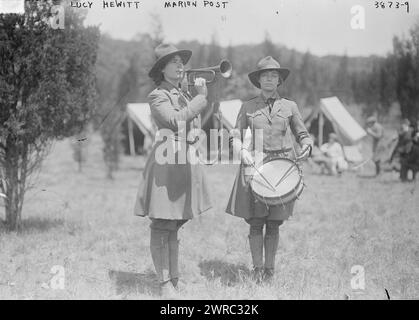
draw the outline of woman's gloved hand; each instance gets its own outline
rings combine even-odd
[[[303,161],[307,159],[311,154],[312,146],[308,144],[306,144],[302,146],[302,150],[300,154],[297,158],[296,160],[299,161]]]
[[[254,160],[250,152],[246,149],[241,149],[240,152],[240,156],[241,160],[244,165],[248,165],[249,166],[254,164]]]
[[[203,95],[206,97],[208,93],[208,90],[206,84],[206,80],[203,78],[196,78],[194,84],[194,86],[197,92],[197,94]]]

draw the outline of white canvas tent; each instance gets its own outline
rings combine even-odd
[[[323,134],[327,120],[329,123],[329,130],[330,128],[330,123],[334,132],[338,135],[339,139],[342,144],[347,160],[351,162],[359,162],[363,160],[363,158],[359,150],[358,145],[361,140],[366,137],[367,133],[350,114],[340,100],[335,96],[321,99],[320,102],[319,108],[313,111],[311,115],[305,120],[306,126],[309,128],[312,122],[315,118],[318,119],[318,130],[311,130],[311,127],[308,131],[317,131],[318,135],[318,144],[321,145],[326,141],[323,141]]]
[[[234,99],[236,100],[221,101],[220,104],[220,109],[222,116],[221,120],[223,125],[223,126],[227,128],[227,130],[231,130],[235,126],[238,114],[242,105],[242,101],[238,99]],[[251,132],[249,128],[248,128],[245,135],[244,142],[244,147],[248,147],[250,145],[251,139]]]
[[[150,108],[148,103],[127,103],[128,128],[128,135],[130,150],[130,154],[133,155],[135,154],[134,138],[133,131],[133,121],[140,130],[149,141],[154,141],[154,131],[155,131],[153,123],[151,116]]]
[[[229,130],[230,130],[235,127],[236,120],[242,104],[242,101],[238,99],[234,99],[236,100],[221,101],[220,104],[220,110],[222,114],[222,124]]]
[[[150,110],[149,104],[145,103],[127,103],[128,129],[128,136],[131,156],[135,154],[134,140],[133,135],[133,123],[135,123],[142,133],[153,141],[154,139],[155,130]],[[235,100],[221,101],[220,104],[220,110],[222,114],[221,120],[223,125],[228,131],[235,127],[236,120],[242,104],[242,100],[236,99]],[[250,145],[251,137],[250,129],[247,129],[245,136],[244,144],[246,147]]]
[[[340,137],[341,143],[345,146],[350,145],[354,145],[362,139],[368,134],[366,132],[349,113],[344,106],[337,97],[330,97],[328,98],[324,98],[320,100],[320,107],[321,113],[320,117],[324,114],[332,123],[336,134]]]

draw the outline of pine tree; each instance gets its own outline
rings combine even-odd
[[[53,140],[71,136],[81,131],[93,114],[96,100],[95,81],[94,72],[99,34],[97,27],[83,27],[84,18],[69,8],[65,10],[65,28],[54,30],[48,22],[51,15],[51,2],[25,1],[25,14],[20,15],[10,14],[0,14],[0,181],[0,192],[5,195],[6,222],[10,230],[19,229],[25,192],[30,186],[29,175],[38,169]]]

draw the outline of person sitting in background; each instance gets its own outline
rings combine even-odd
[[[410,126],[410,122],[407,118],[401,121],[401,125],[398,136],[398,141],[396,146],[392,154],[390,160],[391,164],[396,155],[398,155],[400,160],[400,181],[405,182],[408,180],[407,175],[409,167],[409,155],[412,149],[413,142],[412,139],[412,130]]]
[[[308,162],[311,168],[313,168],[315,164],[321,167],[321,171],[323,174],[323,169],[327,167],[328,165],[329,159],[323,153],[320,149],[316,144],[313,144],[313,146],[310,159],[308,157]],[[310,134],[311,139],[316,143],[317,143],[317,138],[312,134]]]
[[[339,174],[343,171],[348,169],[348,164],[345,159],[343,149],[341,145],[338,141],[338,136],[334,133],[329,133],[329,139],[328,143],[323,144],[320,148],[321,151],[326,158],[325,163],[330,175],[334,175]]]
[[[378,123],[376,117],[372,116],[367,119],[367,127],[366,131],[372,138],[373,139],[372,144],[372,150],[373,154],[372,159],[374,162],[376,169],[376,175],[378,176],[380,173],[380,164],[381,160],[380,157],[381,153],[380,150],[379,145],[382,140],[384,132],[382,125]]]

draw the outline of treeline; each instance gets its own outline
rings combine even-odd
[[[291,69],[291,75],[280,89],[282,95],[296,101],[302,107],[317,105],[320,98],[335,95],[348,105],[354,103],[361,106],[366,114],[376,113],[384,116],[394,102],[399,102],[403,117],[416,118],[419,113],[419,53],[418,45],[419,23],[411,31],[409,37],[402,39],[395,37],[393,43],[393,52],[386,57],[375,56],[361,57],[336,56],[332,55],[319,57],[309,52],[302,53],[273,43],[267,34],[261,44],[221,47],[214,36],[210,44],[202,44],[198,41],[183,42],[176,44],[179,48],[187,48],[192,50],[193,54],[188,66],[193,68],[218,65],[221,59],[229,59],[233,66],[233,77],[227,81],[223,87],[222,98],[227,99],[239,98],[245,100],[257,94],[257,90],[248,81],[247,74],[255,69],[257,61],[267,55],[272,55],[282,66]],[[145,102],[147,94],[153,89],[153,84],[146,74],[154,60],[153,48],[165,37],[145,34],[139,35],[132,41],[113,40],[105,35],[101,41],[97,65],[98,87],[102,106],[131,102]],[[131,78],[136,78],[135,82],[127,82],[125,73],[131,73]]]
[[[419,54],[418,44],[419,24],[410,31],[410,36],[404,39],[394,38],[393,43],[393,52],[385,57],[376,56],[364,57],[349,57],[345,54],[341,56],[330,55],[319,57],[308,52],[303,53],[278,45],[273,44],[267,35],[262,43],[257,45],[244,45],[224,48],[218,47],[215,41],[207,45],[202,45],[197,42],[182,42],[180,46],[193,49],[194,54],[191,63],[194,67],[216,65],[221,57],[229,59],[233,63],[234,77],[225,83],[223,95],[226,99],[233,98],[247,99],[258,93],[248,80],[247,75],[250,71],[255,70],[257,61],[267,55],[272,55],[282,66],[290,69],[291,73],[287,80],[280,89],[282,95],[296,101],[301,108],[318,105],[320,97],[336,96],[347,104],[356,104],[361,107],[364,114],[376,114],[382,116],[386,115],[394,103],[399,103],[403,117],[415,119],[419,116]]]
[[[319,57],[309,52],[303,53],[272,42],[268,33],[260,44],[230,46],[224,47],[220,46],[215,35],[210,44],[203,44],[198,41],[184,41],[176,44],[178,48],[186,48],[194,51],[187,68],[194,68],[218,65],[221,59],[227,59],[233,64],[233,76],[222,85],[221,99],[237,99],[246,100],[258,94],[258,90],[249,83],[247,74],[255,69],[258,61],[264,56],[272,55],[282,66],[291,69],[291,74],[280,90],[282,96],[296,101],[301,109],[318,105],[320,98],[331,96],[336,96],[346,104],[356,104],[365,116],[374,114],[380,117],[386,116],[393,104],[399,105],[402,117],[415,121],[419,116],[419,22],[411,30],[409,35],[402,39],[395,37],[393,41],[393,52],[385,56],[354,57],[331,55]],[[132,102],[146,102],[146,96],[153,90],[154,85],[147,75],[154,61],[154,48],[164,40],[162,27],[156,18],[155,32],[148,34],[139,34],[131,41],[116,40],[104,35],[100,40],[96,72],[100,107],[95,121],[102,134],[105,143],[104,158],[109,170],[109,178],[116,168],[122,139],[120,132],[126,132],[124,118],[126,104]]]

